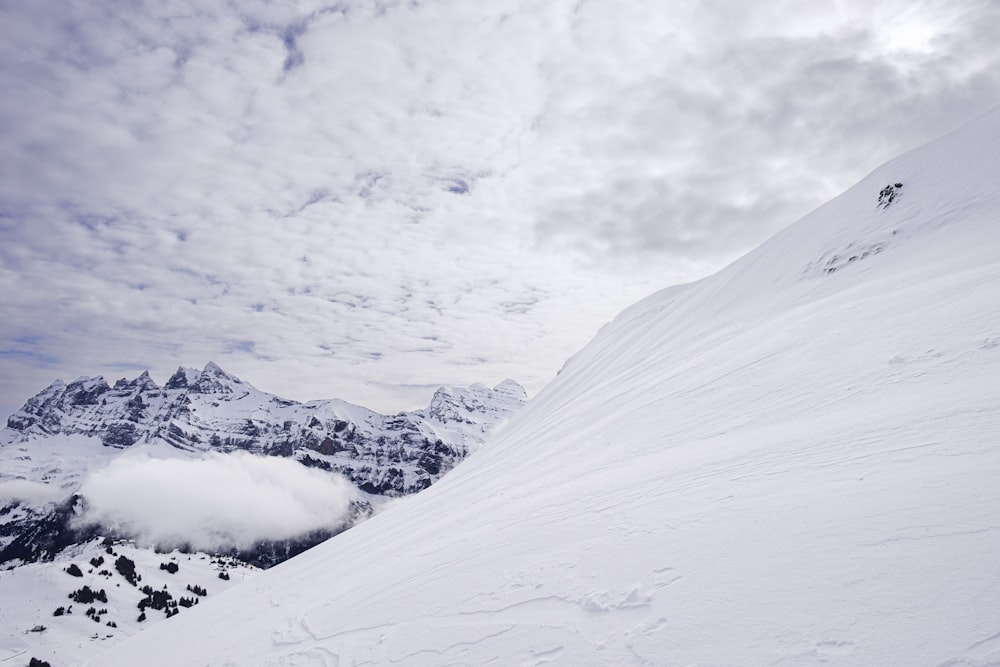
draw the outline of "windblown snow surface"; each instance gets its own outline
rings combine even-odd
[[[326,543],[109,650],[91,665],[595,665],[811,665],[997,667],[1000,662],[1000,111],[995,111],[950,136],[898,158],[712,278],[652,295],[610,322],[504,430],[437,485]],[[887,184],[897,193],[888,208],[877,204]]]

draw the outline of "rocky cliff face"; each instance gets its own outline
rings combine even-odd
[[[0,497],[0,562],[45,560],[64,547],[93,537],[101,527],[82,530],[72,522],[79,486],[86,472],[139,445],[167,445],[187,453],[246,451],[255,455],[290,457],[307,466],[342,474],[370,498],[403,496],[428,487],[458,463],[500,423],[523,406],[526,392],[510,379],[491,389],[483,385],[439,388],[426,409],[385,415],[337,399],[299,403],[265,393],[210,363],[202,370],[180,368],[161,387],[146,373],[110,384],[102,377],[80,378],[67,384],[58,380],[26,402],[0,433],[0,486],[13,481],[42,483],[60,498],[42,511],[16,499]],[[271,565],[329,537],[330,533],[314,534],[291,541],[257,544],[250,552],[236,554],[261,566]],[[371,505],[363,501],[354,508],[355,520],[371,512]]]

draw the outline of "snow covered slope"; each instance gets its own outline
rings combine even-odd
[[[198,605],[206,599],[257,574],[261,571],[233,559],[199,554],[160,554],[128,544],[99,538],[66,550],[54,562],[34,563],[0,572],[0,629],[0,665],[27,665],[32,657],[58,665],[97,654],[109,645]]]
[[[91,665],[622,665],[810,665],[996,667],[1000,662],[1000,112],[996,110],[959,131],[888,163],[848,191],[710,279],[654,295],[624,312],[566,365],[561,374],[496,437],[429,490],[399,503],[362,525],[92,659]]]

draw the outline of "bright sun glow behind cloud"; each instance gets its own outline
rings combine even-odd
[[[921,56],[931,56],[937,47],[937,40],[947,28],[947,16],[930,14],[926,9],[916,6],[879,14],[879,21],[874,27],[877,45],[883,52],[894,55]]]

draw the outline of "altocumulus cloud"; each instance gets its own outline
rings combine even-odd
[[[129,536],[146,545],[175,546],[187,545],[198,550],[209,551],[230,547],[247,547],[259,541],[291,538],[317,529],[334,528],[343,523],[356,492],[346,480],[333,474],[306,468],[292,460],[235,453],[214,454],[198,459],[118,459],[88,477],[80,489],[86,508],[78,520],[82,524],[97,523]]]
[[[271,392],[302,400],[335,396],[383,411],[420,407],[430,396],[417,385],[491,383],[513,376],[533,393],[615,312],[658,288],[706,276],[845,188],[886,159],[949,130],[998,104],[1000,4],[993,0],[795,2],[508,0],[489,2],[382,0],[97,0],[0,2],[0,327],[0,417],[56,377],[148,371],[165,378],[179,365],[201,365],[211,359]]]

